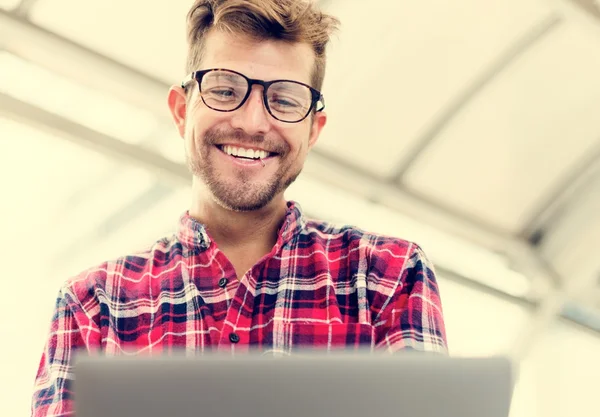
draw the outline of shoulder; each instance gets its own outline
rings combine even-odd
[[[337,225],[326,222],[312,220],[307,222],[306,233],[314,240],[318,240],[324,249],[330,254],[334,252],[347,254],[352,261],[350,265],[354,268],[353,272],[365,277],[367,287],[373,296],[384,297],[380,299],[376,297],[383,305],[389,297],[397,296],[403,293],[421,291],[420,288],[425,287],[437,290],[435,273],[433,265],[423,249],[418,243],[397,237],[368,231],[351,225]]]
[[[305,238],[315,241],[320,241],[331,246],[332,242],[337,242],[355,247],[359,247],[371,258],[389,261],[397,260],[402,261],[413,256],[419,256],[424,255],[420,246],[413,242],[398,237],[367,231],[361,228],[351,225],[342,225],[324,221],[309,219],[306,223],[306,227],[304,232]]]
[[[183,249],[181,244],[173,237],[165,237],[144,248],[101,263],[88,268],[67,279],[61,289],[61,296],[67,298],[83,307],[109,299],[120,298],[127,298],[127,294],[137,292],[141,286],[147,285],[150,278],[165,273],[168,266],[173,264],[174,259],[182,256]]]
[[[383,280],[398,281],[399,278],[407,279],[406,274],[413,274],[418,269],[426,269],[433,274],[433,266],[421,246],[417,243],[398,237],[368,231],[352,225],[337,225],[333,223],[310,219],[306,224],[303,238],[306,246],[313,248],[318,247],[324,252],[348,256],[356,262],[356,268],[360,269],[360,273],[368,275],[369,281],[376,282]],[[391,286],[391,282],[385,284]]]

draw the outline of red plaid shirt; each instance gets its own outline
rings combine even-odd
[[[264,353],[288,354],[300,348],[323,349],[380,349],[393,352],[405,349],[446,353],[446,337],[438,288],[432,266],[418,245],[403,240],[368,233],[352,227],[337,228],[329,224],[305,219],[297,203],[291,202],[274,248],[238,281],[234,268],[212,240],[204,226],[186,214],[182,216],[177,233],[172,237],[159,240],[147,251],[105,263],[67,281],[58,295],[49,337],[37,374],[32,406],[33,416],[40,417],[71,415],[72,411],[72,359],[74,351],[101,352],[109,355],[166,353],[183,350],[189,354],[220,351],[242,353],[257,349]]]

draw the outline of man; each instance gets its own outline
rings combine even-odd
[[[58,296],[50,333],[37,376],[33,402],[34,416],[65,415],[72,411],[72,362],[74,351],[101,352],[108,355],[169,353],[181,349],[192,355],[218,351],[236,354],[257,350],[263,353],[288,354],[299,349],[379,349],[394,352],[405,349],[446,353],[446,339],[439,294],[433,269],[419,246],[399,239],[375,235],[352,227],[337,228],[305,217],[297,203],[284,201],[283,191],[298,177],[308,152],[315,144],[327,120],[320,91],[325,70],[325,47],[338,21],[318,11],[315,5],[294,0],[197,0],[188,15],[189,35],[188,80],[170,90],[167,103],[184,144],[193,182],[192,206],[182,215],[176,235],[155,242],[147,251],[101,264],[67,281]]]

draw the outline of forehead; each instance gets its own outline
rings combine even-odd
[[[310,45],[303,43],[291,43],[275,40],[256,41],[242,36],[229,34],[218,31],[212,31],[206,36],[202,64],[202,69],[215,68],[226,68],[240,72],[251,78],[255,78],[267,80],[278,79],[290,79],[310,84],[315,58],[314,53]]]

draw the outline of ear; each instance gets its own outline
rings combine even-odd
[[[319,137],[321,132],[327,121],[327,114],[322,111],[320,112],[316,112],[313,117],[310,136],[309,138],[308,149],[310,150],[316,143]]]
[[[186,94],[184,90],[181,86],[172,86],[169,91],[168,96],[168,104],[173,120],[178,131],[181,137],[184,138],[185,131],[186,111],[187,105],[187,101]]]

